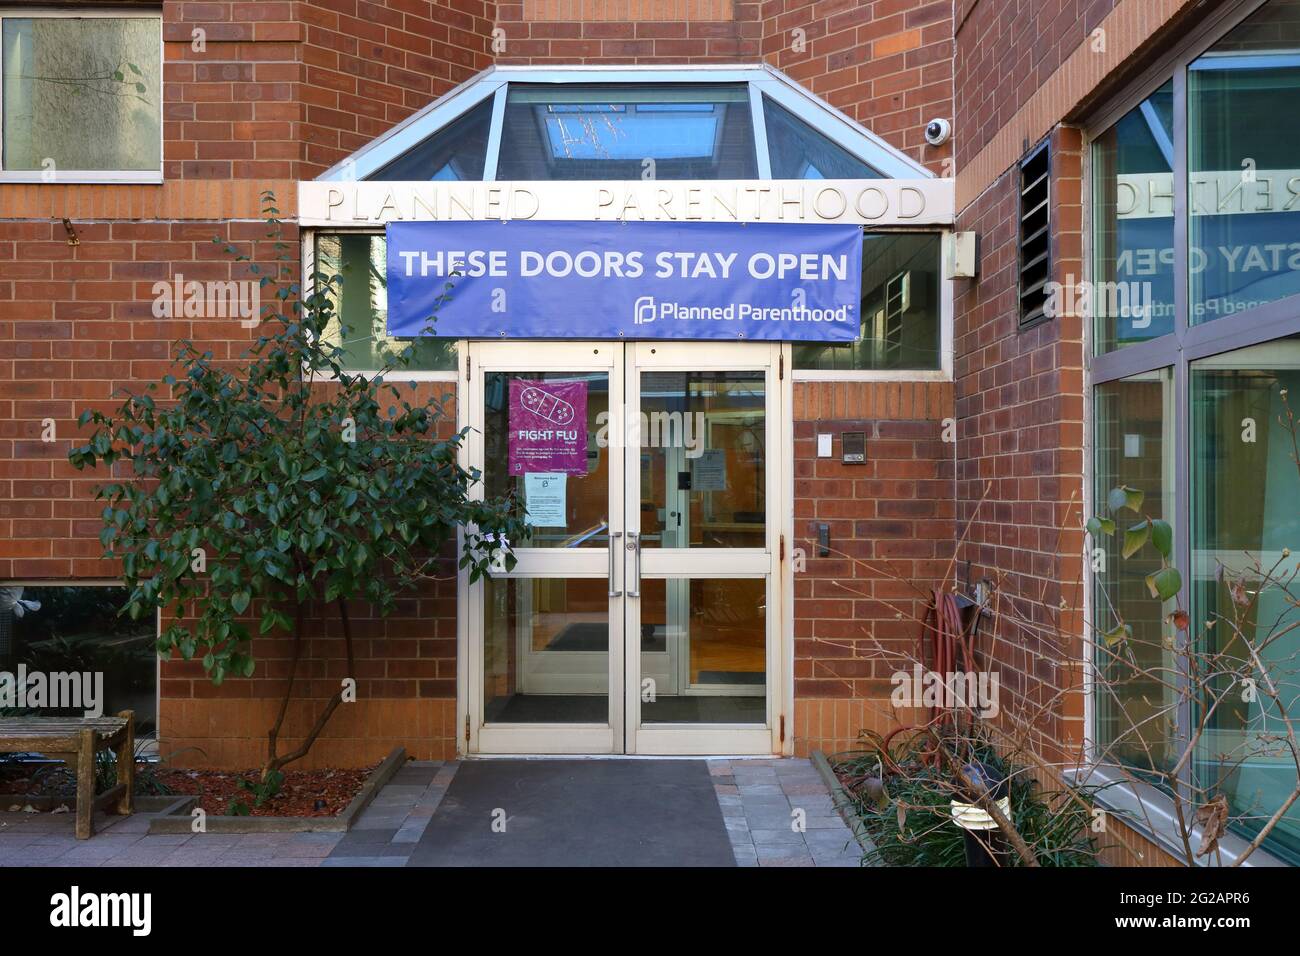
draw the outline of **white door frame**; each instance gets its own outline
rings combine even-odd
[[[605,754],[622,752],[624,708],[616,695],[623,682],[622,601],[611,595],[609,602],[609,635],[607,687],[611,693],[608,724],[484,724],[483,651],[483,580],[470,584],[466,572],[458,573],[458,712],[464,735],[458,735],[459,753],[500,753]],[[487,371],[607,372],[611,404],[623,393],[623,344],[618,342],[545,342],[517,341],[462,342],[457,406],[458,428],[469,428],[459,459],[463,468],[481,467],[484,451],[482,424],[485,420],[483,382]],[[611,562],[606,548],[516,548],[518,563],[508,575],[496,574],[496,578],[609,578],[611,569],[618,573],[618,562]],[[610,495],[621,485],[623,458],[612,454],[609,458]],[[621,535],[617,522],[619,510],[610,503],[610,532]],[[473,496],[482,497],[482,483],[474,485]],[[612,581],[610,590],[622,590]]]
[[[457,408],[458,428],[470,428],[460,453],[461,467],[470,468],[483,461],[483,371],[608,371],[611,409],[624,394],[623,415],[640,413],[640,370],[766,369],[766,547],[733,549],[646,549],[641,552],[641,577],[746,578],[765,576],[767,583],[766,724],[653,724],[640,727],[640,610],[637,598],[610,597],[610,725],[483,724],[483,582],[471,585],[465,572],[458,575],[457,753],[582,754],[784,754],[793,753],[793,565],[789,542],[793,542],[793,402],[788,343],[523,341],[461,341]],[[614,560],[602,549],[520,549],[520,561],[509,577],[607,577],[612,573],[611,590],[626,594],[634,572],[634,553],[628,552],[628,532],[640,533],[640,469],[627,466],[640,452],[605,448],[610,455],[610,532],[619,534]],[[614,501],[619,487],[625,488],[623,509]],[[480,483],[472,494],[484,493]]]
[[[772,343],[642,341],[629,343],[625,387],[627,409],[640,413],[640,371],[748,370],[761,367],[765,372],[765,522],[766,542],[764,548],[690,549],[641,549],[640,579],[684,577],[717,579],[765,577],[766,581],[766,687],[767,719],[764,725],[736,724],[640,724],[641,694],[639,667],[626,668],[626,735],[628,752],[640,754],[780,754],[779,719],[783,697],[783,593],[780,556],[783,516],[787,513],[782,476],[784,443],[782,405],[783,370],[782,345]],[[625,538],[640,533],[640,474],[627,467]],[[637,596],[635,563],[626,567],[629,627],[639,632],[640,602]]]

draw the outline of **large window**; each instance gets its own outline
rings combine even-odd
[[[1098,137],[1093,146],[1093,211],[1098,225],[1094,233],[1094,278],[1115,293],[1094,298],[1095,340],[1098,350],[1105,352],[1164,335],[1173,331],[1174,310],[1173,119],[1173,84],[1167,82]],[[1133,288],[1151,293],[1149,300],[1128,295]]]
[[[1300,132],[1288,120],[1300,99],[1300,0],[1244,0],[1172,60],[1172,75],[1135,93],[1130,107],[1091,135],[1093,404],[1093,514],[1104,514],[1108,490],[1125,485],[1145,492],[1143,512],[1173,525],[1172,562],[1181,574],[1182,591],[1163,603],[1144,584],[1155,556],[1149,548],[1125,560],[1097,535],[1106,559],[1093,574],[1095,656],[1094,741],[1101,753],[1118,763],[1158,771],[1178,770],[1176,786],[1194,801],[1225,798],[1235,832],[1251,839],[1295,788],[1296,764],[1287,755],[1280,717],[1300,717],[1300,619],[1294,550],[1300,540],[1300,486],[1291,409],[1300,388]],[[1263,843],[1274,854],[1300,861],[1300,809],[1293,807]],[[1132,631],[1110,651],[1101,638],[1116,620]],[[1180,759],[1192,743],[1195,760]]]
[[[52,182],[89,179],[156,180],[161,172],[161,21],[157,15],[58,15],[0,16],[0,169],[4,179]]]
[[[1094,578],[1093,622],[1098,632],[1112,632],[1121,622],[1131,629],[1124,642],[1095,641],[1094,660],[1098,675],[1096,701],[1096,744],[1107,758],[1140,770],[1168,770],[1178,758],[1167,734],[1168,722],[1177,718],[1177,700],[1171,689],[1177,677],[1170,647],[1171,627],[1167,620],[1172,605],[1151,595],[1144,580],[1160,566],[1152,550],[1122,559],[1120,535],[1101,536],[1092,544],[1102,552],[1093,556]],[[1170,520],[1173,505],[1172,370],[1162,369],[1103,384],[1095,391],[1094,470],[1094,500],[1105,501],[1110,489],[1125,485],[1143,491],[1145,512],[1154,519]]]
[[[1296,766],[1288,757],[1278,711],[1300,714],[1300,583],[1296,574],[1296,557],[1288,553],[1300,540],[1300,482],[1291,412],[1300,394],[1300,336],[1197,361],[1191,367],[1192,441],[1191,613],[1195,632],[1223,676],[1214,681],[1211,701],[1224,701],[1195,719],[1205,723],[1194,772],[1200,785],[1220,788],[1247,830],[1257,830],[1296,786]],[[1297,803],[1270,836],[1274,845],[1300,860],[1300,807]],[[1276,685],[1277,700],[1264,689],[1243,693],[1232,673],[1260,675],[1266,670]]]
[[[0,716],[81,716],[93,709],[110,716],[124,710],[134,710],[137,734],[154,734],[157,721],[157,626],[154,614],[137,621],[122,614],[128,594],[122,586],[0,586],[0,675],[12,686],[18,676],[26,676],[29,693],[17,698],[10,689],[0,701]],[[46,697],[34,697],[38,683],[41,687]]]
[[[944,284],[941,278],[941,236],[937,233],[869,233],[865,235],[861,309],[861,334],[854,342],[795,344],[793,354],[793,369],[813,373],[898,371],[937,372],[943,368]],[[356,233],[318,233],[314,239],[315,271],[328,278],[337,276],[333,301],[335,314],[326,331],[327,340],[343,349],[343,366],[349,371],[377,371],[390,364],[409,344],[415,347],[412,372],[454,372],[458,365],[456,340],[432,337],[409,339],[393,337],[387,333],[386,242],[384,235]]]
[[[852,343],[819,343],[794,346],[794,369],[833,371],[877,370],[936,370],[941,368],[941,339],[942,317],[939,235],[918,233],[866,234],[864,241],[860,337]]]
[[[457,366],[456,340],[428,337],[411,340],[392,337],[387,332],[386,238],[382,235],[353,234],[318,234],[315,238],[315,272],[327,279],[337,278],[333,285],[334,316],[326,331],[326,340],[343,349],[343,365],[347,371],[374,372],[389,367],[408,345],[414,345],[415,351],[410,367],[414,371],[454,371]]]
[[[1187,76],[1189,244],[1191,260],[1190,322],[1197,323],[1238,316],[1261,304],[1300,293],[1300,126],[1294,121],[1300,101],[1300,3],[1271,2],[1189,65]]]

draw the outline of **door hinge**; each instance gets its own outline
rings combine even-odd
[[[465,741],[468,746],[471,738],[471,726],[469,714],[467,712],[465,719],[465,728],[464,732],[465,736]]]
[[[778,376],[779,380],[783,380],[784,376],[784,354],[782,351],[778,357]]]
[[[779,720],[779,742],[783,744],[786,736],[785,729],[785,715],[781,714]]]
[[[467,354],[466,361],[466,380],[468,383],[472,378],[472,359]]]
[[[779,561],[784,562],[785,558],[785,541],[784,534],[779,535]]]

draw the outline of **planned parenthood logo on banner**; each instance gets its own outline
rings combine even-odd
[[[852,225],[475,221],[396,223],[387,226],[388,334],[401,338],[427,334],[458,338],[655,338],[847,342],[858,338],[862,259],[862,228]]]

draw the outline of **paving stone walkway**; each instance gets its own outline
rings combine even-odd
[[[859,866],[863,851],[835,807],[826,785],[810,760],[785,758],[766,760],[709,760],[709,767],[738,866]]]
[[[649,761],[554,761],[509,761],[525,765],[539,801],[548,785],[553,792],[551,802],[524,802],[520,790],[496,800],[485,789],[484,766],[491,763],[496,777],[511,777],[506,761],[407,762],[346,833],[226,834],[148,834],[149,813],[125,818],[97,814],[97,835],[87,842],[74,839],[72,814],[0,812],[0,867],[39,866],[204,866],[383,867],[415,865],[575,864],[573,842],[583,815],[570,813],[549,823],[544,812],[566,793],[580,793],[587,777],[597,782],[606,805],[616,804],[619,769],[629,767],[628,781],[644,799]],[[674,780],[662,793],[684,786],[680,813],[701,831],[687,839],[712,845],[711,826],[723,825],[737,866],[857,866],[862,852],[832,805],[829,792],[810,761],[790,758],[767,760],[709,760],[702,786],[713,790],[720,816],[700,800],[693,763],[674,768]],[[474,809],[489,803],[521,807],[515,832],[527,835],[527,852],[516,858],[496,854],[498,845],[446,839]],[[649,862],[670,865],[720,865],[719,857],[698,852],[673,853],[673,841],[641,836],[641,844],[622,857],[595,852],[585,861],[592,865],[639,865]],[[444,804],[459,770],[472,767],[459,792]],[[670,813],[647,832],[663,835]],[[569,780],[547,785],[544,778],[568,772]],[[608,822],[616,834],[623,814],[614,812]],[[523,825],[531,808],[540,808],[536,818]]]

